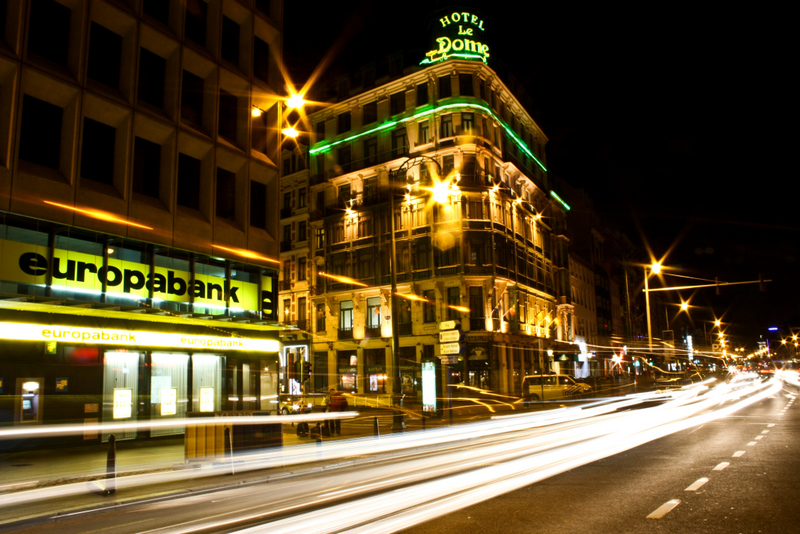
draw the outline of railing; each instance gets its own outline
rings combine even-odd
[[[291,281],[289,280],[282,280],[278,282],[279,290],[280,291],[286,291],[291,290]]]
[[[353,338],[353,330],[351,329],[347,329],[347,330],[340,328],[338,331],[338,339],[341,340],[352,340]]]
[[[358,395],[348,395],[348,405],[354,407],[371,407],[375,408],[384,407],[392,407],[392,395],[378,395],[374,396]]]
[[[486,321],[484,317],[470,317],[470,331],[486,331]]]
[[[307,331],[308,324],[308,320],[304,319],[300,319],[298,320],[297,321],[297,325],[298,329],[303,331]]]
[[[366,329],[365,327],[365,338],[377,338],[381,337],[381,328],[379,327],[371,328],[367,327]]]

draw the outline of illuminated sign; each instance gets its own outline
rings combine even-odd
[[[200,412],[214,412],[214,387],[200,387]]]
[[[177,388],[166,388],[161,390],[161,416],[174,415],[177,413]]]
[[[259,296],[266,297],[261,290],[267,289],[268,281],[261,289],[257,284],[238,280],[227,281],[224,277],[195,273],[193,282],[190,272],[156,266],[151,273],[149,265],[109,258],[107,267],[103,267],[103,256],[88,254],[55,248],[52,262],[48,262],[46,249],[29,244],[0,239],[0,265],[3,275],[3,280],[44,285],[48,272],[52,274],[53,286],[63,290],[101,294],[105,281],[107,292],[140,299],[148,298],[151,288],[155,299],[188,303],[192,298],[195,305],[225,306],[226,297],[230,297],[230,306],[253,311],[259,309]]]
[[[132,389],[122,388],[115,388],[113,391],[113,419],[121,419],[130,418],[132,414]]]
[[[432,362],[422,362],[421,366],[422,388],[422,394],[423,412],[436,412],[436,385],[435,364]]]
[[[426,53],[426,58],[420,64],[428,64],[446,60],[451,58],[479,60],[485,63],[490,55],[488,46],[479,40],[483,38],[484,26],[484,21],[474,14],[467,12],[454,12],[439,18],[437,26],[438,30],[435,39],[435,48]]]
[[[89,328],[69,326],[55,326],[35,324],[2,322],[0,326],[0,339],[48,342],[54,340],[70,343],[171,348],[187,348],[261,352],[277,352],[280,344],[275,340],[192,335],[188,334]]]

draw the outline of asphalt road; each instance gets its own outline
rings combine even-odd
[[[435,519],[404,531],[408,534],[482,533],[621,533],[645,532],[668,533],[795,533],[800,531],[800,439],[800,407],[792,399],[798,388],[787,386],[780,394],[757,403],[731,416],[668,436],[608,458],[569,471],[538,483]]]

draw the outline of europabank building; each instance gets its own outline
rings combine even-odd
[[[188,412],[271,409],[275,406],[279,347],[276,319],[278,232],[277,105],[282,84],[275,58],[281,55],[282,2],[189,1],[127,2],[38,0],[0,3],[6,23],[0,33],[0,212],[0,426],[68,422],[148,421],[182,417]],[[181,428],[116,433],[118,440],[184,432]],[[89,433],[75,440],[102,440],[108,437]],[[267,112],[256,118],[251,112],[254,106]]]
[[[379,396],[391,390],[397,378],[405,395],[422,399],[422,374],[431,369],[441,378],[443,362],[449,365],[450,381],[514,395],[519,393],[524,375],[558,368],[552,354],[573,340],[565,218],[568,206],[550,189],[545,152],[547,137],[492,68],[491,23],[477,13],[453,10],[436,15],[430,49],[414,72],[332,105],[310,116],[315,137],[310,150],[310,265],[313,287],[309,310],[315,373],[322,371],[331,383],[347,391]],[[397,368],[392,359],[392,334],[399,334]]]

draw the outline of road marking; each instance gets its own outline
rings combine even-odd
[[[767,434],[771,431],[768,430],[764,430],[763,429],[762,434]]]
[[[773,424],[769,424],[766,426],[770,427],[770,428],[775,426],[774,422]]]
[[[680,499],[672,499],[664,504],[647,516],[648,519],[660,519],[668,513],[680,503]]]
[[[753,446],[757,444],[757,442],[756,441],[752,441],[748,443],[747,446]]]
[[[737,451],[731,456],[735,457],[739,457],[743,456],[746,452],[747,451],[742,450],[741,451]]]
[[[760,440],[764,438],[763,434],[758,436],[753,439],[757,440]]]
[[[715,471],[719,471],[723,470],[731,464],[728,462],[723,462],[719,464],[714,468],[712,469]]]
[[[705,477],[703,477],[694,482],[694,483],[685,489],[685,491],[696,491],[705,484],[709,481],[709,479]]]

